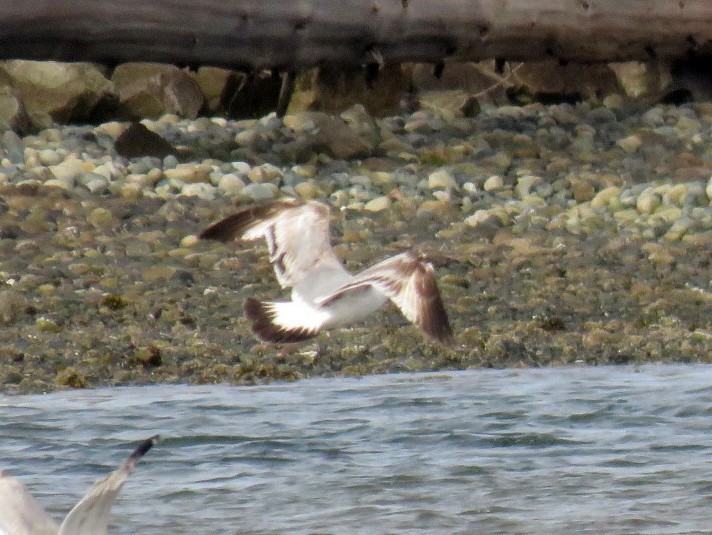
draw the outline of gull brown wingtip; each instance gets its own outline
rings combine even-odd
[[[260,204],[250,205],[226,217],[210,226],[204,230],[198,235],[199,239],[206,239],[227,242],[240,238],[254,225],[272,217],[282,210],[297,205],[299,201],[292,199],[283,199],[283,200]]]
[[[160,435],[155,435],[142,441],[136,448],[130,456],[129,459],[134,461],[137,461],[143,457],[160,439]]]
[[[319,333],[305,329],[289,329],[279,325],[274,322],[274,312],[270,303],[263,302],[253,298],[247,298],[244,303],[244,310],[247,317],[252,323],[251,329],[258,339],[264,342],[277,343],[283,344],[288,343],[295,343],[305,341],[315,337]]]
[[[418,322],[422,329],[427,335],[445,345],[451,346],[454,342],[453,333],[440,291],[435,278],[435,274],[432,265],[424,261],[421,265],[421,271],[417,281],[417,290],[421,297],[420,308],[418,311]]]

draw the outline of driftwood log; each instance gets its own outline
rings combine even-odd
[[[246,70],[269,68],[290,71],[325,64],[360,65],[413,61],[440,64],[447,60],[477,60],[499,58],[518,62],[553,58],[563,61],[584,62],[689,58],[712,53],[712,0],[31,0],[0,0],[0,58],[72,61],[91,61],[112,64],[129,61],[153,61],[187,65],[210,65]]]

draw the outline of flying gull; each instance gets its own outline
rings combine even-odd
[[[0,469],[0,535],[106,535],[110,510],[125,482],[133,471],[137,462],[159,439],[157,435],[142,442],[119,468],[107,476],[97,481],[67,515],[59,527],[32,496],[21,482]]]
[[[330,208],[324,204],[314,201],[303,202],[293,198],[270,203],[249,206],[212,225],[198,236],[202,239],[210,239],[226,242],[233,240],[251,241],[264,238],[277,279],[282,288],[292,288],[291,301],[275,302],[246,298],[244,309],[252,324],[252,331],[262,341],[276,343],[291,343],[303,341],[317,336],[321,330],[348,325],[363,319],[379,308],[390,299],[408,320],[416,324],[430,337],[444,344],[452,343],[452,331],[436,281],[433,267],[424,257],[412,251],[407,251],[387,259],[355,275],[349,273],[335,255],[330,243]]]

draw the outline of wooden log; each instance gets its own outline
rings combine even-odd
[[[111,64],[129,61],[155,61],[189,65],[211,65],[239,69],[277,68],[289,71],[322,64],[370,64],[377,58],[387,63],[410,61],[441,63],[445,60],[477,60],[499,58],[520,62],[554,57],[562,61],[586,62],[683,58],[710,54],[712,47],[712,0],[245,0],[0,0],[0,58],[101,62]]]

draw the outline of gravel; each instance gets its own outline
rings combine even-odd
[[[586,103],[575,106],[486,107],[475,118],[459,118],[423,111],[381,119],[369,117],[359,105],[337,117],[314,112],[244,121],[202,118],[190,122],[170,115],[143,125],[174,145],[175,155],[126,158],[117,155],[113,145],[127,125],[60,126],[23,138],[5,132],[0,151],[0,388],[6,392],[39,392],[60,388],[162,382],[226,382],[240,384],[314,376],[487,367],[687,361],[706,362],[712,358],[712,105],[595,107]],[[240,308],[245,296],[279,296],[263,245],[202,243],[194,234],[242,204],[286,196],[321,199],[334,207],[334,244],[349,269],[357,270],[405,248],[415,247],[433,258],[456,333],[457,347],[447,348],[428,342],[390,307],[370,322],[326,334],[287,353],[254,340]]]

